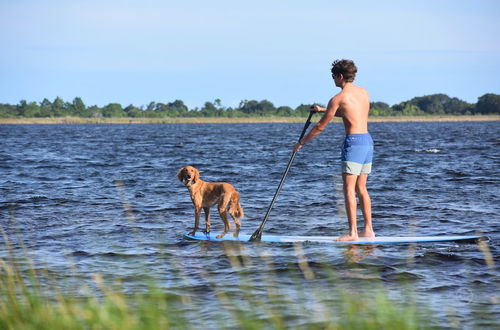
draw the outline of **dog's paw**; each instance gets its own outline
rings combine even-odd
[[[223,238],[225,234],[223,233],[216,236],[217,239]]]
[[[204,230],[203,233],[206,234],[210,234],[210,230]]]
[[[188,233],[189,236],[195,236],[196,231],[191,231],[193,232]]]

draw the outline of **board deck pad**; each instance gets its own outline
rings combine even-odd
[[[356,241],[336,241],[337,236],[293,236],[271,235],[262,235],[261,242],[280,243],[307,242],[312,242],[334,244],[344,245],[347,244],[387,244],[410,243],[427,243],[450,242],[468,242],[473,243],[483,238],[480,236],[428,236],[406,237],[385,237],[381,236],[373,238],[365,238],[361,237]],[[245,234],[241,234],[237,237],[233,237],[232,233],[228,233],[221,239],[216,238],[217,234],[213,233],[207,234],[200,232],[198,232],[194,235],[185,234],[184,237],[193,240],[222,242],[226,241],[239,242],[249,242],[251,235]]]

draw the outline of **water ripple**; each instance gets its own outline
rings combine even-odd
[[[194,213],[188,192],[175,177],[180,167],[190,164],[203,170],[202,177],[209,181],[229,181],[239,190],[246,217],[242,221],[242,233],[252,233],[262,220],[290,156],[290,150],[302,128],[302,124],[214,124],[200,125],[0,125],[0,170],[0,219],[10,243],[0,238],[0,256],[23,264],[25,249],[37,268],[67,280],[66,289],[71,293],[75,281],[90,281],[93,273],[122,278],[131,292],[143,290],[145,273],[173,293],[190,295],[192,299],[200,299],[200,315],[212,316],[217,302],[214,296],[214,282],[235,294],[243,274],[255,286],[255,294],[265,294],[269,288],[291,296],[305,259],[314,276],[313,284],[319,289],[342,284],[354,291],[379,280],[396,296],[411,283],[420,296],[441,311],[443,306],[460,310],[459,320],[469,326],[475,312],[498,291],[498,272],[489,268],[484,253],[474,245],[444,245],[349,248],[310,243],[301,245],[304,260],[299,258],[294,244],[216,244],[185,241],[181,235],[192,229]],[[375,229],[382,236],[461,235],[481,233],[490,237],[489,252],[494,260],[500,260],[500,210],[497,169],[500,164],[498,123],[374,123],[369,127],[376,144],[374,171],[369,180]],[[343,200],[339,158],[342,129],[336,124],[304,147],[298,155],[266,226],[265,233],[303,235],[339,235],[347,229]],[[449,299],[464,287],[471,291],[473,299],[466,307],[459,299]],[[212,232],[219,232],[223,226],[215,208],[212,212]],[[6,246],[13,246],[17,254],[12,256]]]

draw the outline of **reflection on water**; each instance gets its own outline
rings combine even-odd
[[[348,262],[359,262],[366,258],[367,257],[373,254],[375,250],[375,246],[371,245],[351,245],[346,248],[344,252],[345,257]]]

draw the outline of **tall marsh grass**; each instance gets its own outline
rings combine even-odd
[[[215,279],[215,275],[207,271],[202,275],[209,285],[205,292],[190,287],[171,292],[156,285],[153,280],[146,280],[147,288],[140,293],[128,293],[119,279],[105,279],[99,274],[93,274],[91,282],[82,282],[73,294],[64,293],[56,281],[46,272],[38,270],[32,265],[24,270],[19,267],[19,257],[11,253],[10,260],[0,260],[0,329],[198,329],[205,323],[207,328],[254,329],[417,329],[430,327],[428,321],[422,317],[424,310],[417,306],[410,293],[403,303],[391,300],[381,284],[380,289],[354,293],[341,286],[331,265],[320,265],[323,269],[321,276],[327,276],[330,285],[322,287],[315,284],[317,275],[309,265],[300,245],[296,245],[297,262],[295,269],[283,270],[278,275],[272,256],[264,254],[258,258],[262,271],[257,282],[248,275],[248,266],[256,261],[246,257],[241,245],[227,243],[224,248],[236,282],[222,284]],[[198,298],[200,294],[213,296],[214,307],[207,314],[206,307]],[[172,270],[183,276],[188,276],[178,260],[172,260]],[[276,285],[282,276],[289,276],[290,286]],[[29,265],[31,261],[26,259],[22,264]]]
[[[130,291],[118,276],[104,278],[101,274],[82,275],[75,270],[69,277],[73,284],[61,283],[49,271],[34,265],[20,239],[14,248],[6,233],[0,225],[6,257],[0,259],[0,329],[200,329],[398,329],[418,329],[435,328],[438,323],[436,313],[412,291],[411,284],[406,287],[403,278],[403,292],[395,299],[390,297],[390,293],[376,274],[353,286],[342,281],[333,265],[327,262],[310,263],[301,244],[293,245],[296,261],[287,261],[287,266],[275,264],[275,257],[261,246],[255,248],[261,253],[255,257],[255,250],[249,251],[246,245],[232,242],[220,243],[227,266],[228,281],[220,281],[221,276],[208,269],[201,269],[200,273],[205,284],[197,287],[190,286],[190,276],[181,259],[174,254],[167,254],[168,268],[178,281],[172,289],[162,287],[151,277],[143,277],[143,289]],[[493,258],[486,242],[479,242],[479,248],[489,269],[495,269]],[[373,247],[366,247],[366,251],[353,251],[352,255],[346,254],[347,262],[355,268],[359,257],[359,252],[370,254]],[[447,326],[461,328],[460,322],[456,319]],[[119,192],[124,188],[119,181],[117,185]],[[135,221],[130,212],[129,221]],[[491,319],[488,324],[496,323]],[[249,272],[259,270],[257,274]],[[491,314],[485,309],[485,315]],[[413,260],[410,255],[408,262]]]
[[[143,289],[130,291],[118,276],[94,274],[81,274],[73,267],[72,275],[63,274],[72,284],[57,279],[55,274],[34,264],[20,238],[15,237],[16,245],[12,243],[1,225],[4,258],[0,258],[0,329],[200,329],[398,329],[423,329],[436,327],[437,313],[430,308],[431,303],[422,302],[402,278],[403,291],[396,299],[392,298],[375,270],[355,285],[344,283],[334,265],[327,262],[310,263],[301,244],[293,245],[296,261],[287,259],[286,265],[276,263],[275,257],[262,246],[253,246],[250,252],[248,245],[232,242],[220,243],[224,263],[228,268],[224,273],[228,281],[221,281],[219,270],[199,269],[204,284],[196,286],[197,279],[190,281],[190,273],[186,268],[183,260],[174,253],[165,254],[169,270],[177,280],[173,289],[162,287],[151,277],[144,276],[141,283]],[[347,268],[355,268],[363,253],[372,254],[373,247],[355,248],[345,251]],[[119,181],[115,184],[122,199],[127,221],[135,222],[132,210],[125,197],[123,182]],[[478,247],[483,254],[487,268],[495,270],[494,260],[487,243],[480,241]],[[460,322],[451,315],[451,320],[447,327],[460,328]],[[413,264],[413,248],[408,249],[408,263]],[[487,324],[495,324],[494,320],[485,319]],[[492,315],[486,308],[483,315]],[[147,268],[141,271],[147,275]],[[137,232],[138,245],[140,240]]]

